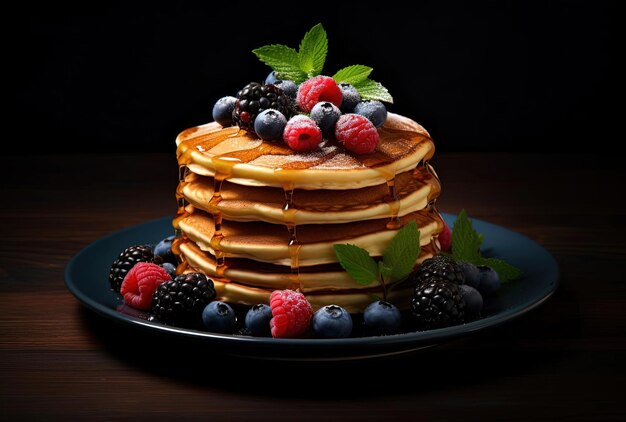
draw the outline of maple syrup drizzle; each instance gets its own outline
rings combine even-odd
[[[388,191],[388,195],[385,199],[389,206],[391,215],[390,220],[385,227],[390,230],[398,230],[401,226],[400,220],[398,215],[400,206],[400,201],[397,195],[395,181],[395,176],[387,181]]]
[[[282,210],[283,214],[283,220],[288,231],[289,235],[288,246],[288,250],[290,258],[291,275],[290,276],[292,283],[292,289],[295,290],[301,289],[301,283],[299,273],[299,253],[302,245],[297,238],[297,225],[295,221],[295,218],[298,211],[293,205],[294,188],[292,183],[286,183],[284,186],[285,202]]]
[[[209,202],[208,209],[213,218],[214,224],[214,232],[211,238],[210,244],[213,250],[216,261],[216,272],[218,277],[223,278],[227,268],[225,256],[224,252],[221,247],[221,243],[224,237],[222,230],[223,220],[223,215],[218,206],[222,199],[222,188],[224,180],[231,176],[232,169],[236,164],[241,162],[239,159],[221,156],[216,156],[211,159],[214,167],[214,186],[213,193]]]

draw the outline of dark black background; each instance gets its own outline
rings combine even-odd
[[[374,67],[372,77],[388,87],[396,102],[388,108],[419,121],[431,132],[440,151],[479,150],[557,152],[575,150],[574,141],[581,138],[602,144],[616,132],[618,116],[612,100],[615,90],[615,5],[611,2],[587,1],[511,2],[424,1],[409,10],[389,2],[379,2],[380,9],[371,9],[357,3],[313,2],[287,6],[271,3],[207,2],[202,6],[124,6],[110,2],[95,13],[74,8],[32,8],[33,15],[23,13],[10,18],[13,31],[7,40],[10,77],[7,83],[14,114],[5,128],[15,141],[4,143],[3,152],[26,152],[20,140],[35,141],[38,152],[130,151],[173,152],[175,135],[183,129],[209,121],[213,102],[223,95],[232,95],[248,81],[263,79],[269,71],[250,51],[267,43],[281,43],[296,47],[303,34],[318,21],[323,23],[329,35],[329,53],[324,73],[331,74],[344,65],[365,64]]]

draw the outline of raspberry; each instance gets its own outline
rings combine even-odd
[[[151,308],[152,297],[157,288],[164,282],[172,279],[166,270],[158,265],[151,263],[140,262],[135,265],[127,274],[122,283],[120,292],[122,295],[126,304],[137,309],[148,310]]]
[[[449,226],[444,221],[444,226],[442,231],[439,235],[438,238],[442,252],[450,252],[451,250],[451,240],[452,232]]]
[[[335,80],[330,77],[321,75],[312,78],[302,83],[299,87],[296,99],[297,104],[305,113],[310,113],[315,104],[326,101],[340,107],[343,100],[343,95],[341,90],[335,81]]]
[[[308,330],[313,313],[312,307],[303,294],[292,290],[278,290],[273,292],[270,297],[270,305],[273,317],[270,321],[271,335],[276,338],[285,338],[296,337],[303,334]]]
[[[379,135],[377,130],[370,120],[363,116],[355,114],[344,114],[338,120],[335,129],[335,136],[344,146],[347,149],[358,154],[365,154],[372,153],[375,149],[380,139]]]
[[[322,140],[322,134],[320,129],[314,121],[308,117],[299,114],[288,121],[283,133],[283,138],[290,148],[297,151],[307,151],[315,149],[319,145]]]

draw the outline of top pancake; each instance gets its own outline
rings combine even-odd
[[[329,141],[323,142],[317,150],[303,153],[292,150],[282,143],[263,141],[247,134],[235,127],[221,128],[216,122],[183,131],[177,138],[177,156],[180,165],[185,165],[194,173],[223,179],[227,178],[229,182],[251,186],[273,186],[285,189],[315,189],[346,190],[378,185],[393,179],[395,175],[412,169],[421,161],[430,159],[434,153],[434,144],[425,129],[415,122],[397,114],[389,113],[387,120],[379,132],[381,141],[372,154],[356,155]]]

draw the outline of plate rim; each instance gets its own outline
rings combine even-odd
[[[105,241],[135,230],[171,219],[171,217],[163,217],[123,228],[107,235],[100,237],[84,247],[69,260],[64,271],[64,284],[82,305],[100,315],[120,323],[157,333],[165,333],[197,339],[214,341],[218,343],[268,347],[313,348],[321,349],[338,348],[353,348],[367,346],[416,346],[443,342],[472,334],[507,323],[533,310],[547,301],[554,293],[559,286],[560,271],[557,261],[544,247],[528,237],[505,227],[477,219],[472,219],[474,223],[485,225],[507,232],[506,234],[518,237],[537,246],[551,263],[554,270],[550,280],[544,285],[540,294],[532,301],[519,304],[492,315],[462,324],[449,327],[423,331],[418,331],[382,336],[373,336],[333,339],[313,339],[309,338],[279,339],[268,337],[253,337],[214,333],[185,328],[170,326],[145,320],[122,313],[101,303],[84,293],[73,279],[73,273],[80,260],[99,244]],[[448,224],[452,223],[457,216],[449,213],[441,213]]]

